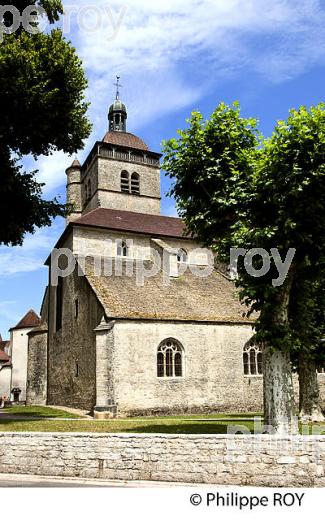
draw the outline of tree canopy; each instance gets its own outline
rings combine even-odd
[[[20,162],[23,156],[30,156],[48,155],[58,150],[71,154],[82,148],[91,128],[86,116],[88,105],[85,100],[85,91],[87,84],[81,62],[70,42],[66,41],[58,28],[46,33],[38,32],[34,34],[21,30],[11,34],[5,34],[0,45],[0,107],[1,111],[0,130],[0,162],[2,171],[0,189],[0,243],[9,244],[20,244],[26,232],[33,232],[36,227],[50,224],[52,217],[65,214],[65,207],[56,200],[47,201],[42,198],[42,185],[36,182],[35,172],[24,172]],[[24,1],[9,2],[21,12],[28,5],[40,5],[45,9],[50,23],[56,22],[63,10],[60,0]]]
[[[287,121],[278,121],[272,136],[266,140],[259,132],[256,119],[242,118],[238,102],[231,106],[221,103],[206,122],[200,113],[194,112],[188,122],[188,128],[179,132],[179,137],[170,140],[164,144],[165,159],[164,168],[174,181],[171,193],[175,196],[180,212],[190,232],[208,246],[213,247],[222,260],[229,262],[231,248],[241,248],[247,250],[262,248],[268,253],[275,249],[279,261],[284,261],[289,250],[294,250],[294,256],[283,283],[278,286],[273,286],[272,281],[277,278],[277,267],[275,262],[270,262],[270,269],[261,276],[256,277],[247,272],[246,256],[238,260],[238,284],[241,299],[248,307],[248,313],[257,312],[254,340],[269,348],[269,357],[277,350],[277,362],[269,365],[270,372],[280,366],[279,355],[283,355],[283,371],[278,371],[277,377],[284,383],[290,379],[288,353],[297,346],[297,334],[293,310],[290,317],[290,301],[302,283],[312,284],[324,273],[325,235],[325,108],[323,104],[311,108],[301,107],[297,110],[291,110]],[[292,398],[292,385],[288,383],[283,396],[283,413],[288,414],[286,402]],[[251,260],[256,271],[263,265],[263,256],[256,254]],[[315,329],[312,318],[309,323]],[[287,376],[283,376],[286,365]]]

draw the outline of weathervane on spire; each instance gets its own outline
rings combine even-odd
[[[116,83],[113,84],[116,86],[116,100],[119,100],[120,95],[120,91],[118,90],[123,86],[120,83],[120,76],[116,76]]]

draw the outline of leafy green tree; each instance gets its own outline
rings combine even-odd
[[[295,281],[304,279],[307,266],[310,282],[324,270],[325,235],[325,115],[324,105],[291,111],[287,122],[278,122],[272,137],[262,140],[255,120],[242,118],[238,103],[230,107],[221,103],[207,122],[200,113],[193,113],[188,128],[179,132],[179,137],[164,144],[165,157],[164,168],[174,180],[172,191],[188,229],[206,245],[214,248],[220,259],[229,262],[231,248],[253,249],[262,248],[268,252],[276,248],[281,260],[285,260],[289,249],[295,249],[295,255],[283,283],[278,286],[272,282],[279,277],[275,262],[270,262],[270,269],[263,276],[255,277],[247,272],[246,258],[240,257],[237,268],[240,299],[248,306],[248,314],[257,313],[254,340],[263,346],[264,396],[265,424],[273,426],[275,432],[297,432],[293,417],[294,409],[291,358],[291,352],[295,347],[295,336],[290,323],[289,309]],[[252,263],[255,269],[261,269],[263,257],[253,256]]]
[[[29,173],[24,172],[20,162],[23,156],[30,156],[48,155],[58,150],[71,154],[82,148],[91,128],[86,116],[88,105],[85,101],[84,95],[87,84],[81,62],[71,44],[65,40],[60,29],[54,29],[48,33],[39,32],[32,34],[21,29],[12,34],[4,34],[0,49],[0,162],[2,171],[0,189],[0,216],[2,224],[0,231],[0,243],[9,244],[21,244],[26,232],[34,232],[36,227],[49,225],[53,217],[65,214],[66,208],[56,200],[47,201],[42,198],[42,185],[36,182],[35,172]],[[43,0],[38,2],[29,0],[9,2],[22,13],[27,5],[40,5],[45,9],[50,23],[54,23],[63,11],[60,0]],[[10,13],[5,15],[5,24],[11,25]]]

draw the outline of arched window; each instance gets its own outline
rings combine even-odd
[[[172,339],[168,339],[161,343],[158,348],[157,355],[157,377],[162,378],[183,377],[183,348],[176,340]]]
[[[128,172],[124,170],[121,174],[121,191],[129,193],[130,191],[130,183],[129,174]]]
[[[180,249],[177,255],[177,259],[178,263],[187,263],[188,259],[188,255],[185,249]]]
[[[248,376],[255,375],[263,375],[262,360],[262,353],[259,347],[255,345],[251,345],[247,344],[244,348],[243,355],[244,375]]]
[[[126,242],[124,241],[122,241],[117,244],[117,256],[122,257],[127,257],[128,255],[129,250]]]
[[[131,193],[134,194],[140,194],[140,181],[139,174],[135,172],[133,172],[131,178]]]

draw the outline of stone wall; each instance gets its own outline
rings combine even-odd
[[[225,325],[196,323],[127,321],[118,320],[114,327],[114,351],[110,357],[114,360],[113,381],[115,403],[120,414],[130,415],[160,413],[183,413],[227,411],[238,412],[262,410],[262,378],[258,376],[246,377],[243,372],[243,358],[242,353],[244,345],[252,335],[251,325]],[[183,378],[157,378],[157,350],[161,342],[172,337],[181,344],[184,350],[183,365],[184,365]]]
[[[0,397],[5,395],[8,397],[10,396],[11,388],[11,376],[12,368],[11,366],[1,367],[0,365]]]
[[[282,487],[325,487],[324,471],[325,465],[325,436],[303,436],[280,438],[267,435],[242,435],[238,436],[210,435],[115,434],[35,433],[4,433],[0,432],[0,473],[11,473],[50,476],[131,480],[145,480],[224,485],[236,485]]]
[[[160,169],[161,168],[143,164],[136,164],[119,160],[106,158],[98,158],[98,188],[101,190],[112,190],[115,192],[121,192],[121,171],[127,171],[130,175],[134,172],[138,173],[140,180],[140,195],[146,197],[160,199],[161,194],[160,187]],[[158,204],[158,214],[160,211],[160,207]],[[145,205],[145,200],[143,200],[143,204]],[[133,199],[132,195],[129,199]]]
[[[110,158],[98,157],[84,176],[82,180],[83,187],[82,194],[83,211],[88,211],[99,207],[152,214],[160,214],[160,169],[154,166],[142,164],[138,164]],[[135,172],[138,173],[140,180],[140,195],[135,195],[121,192],[121,171],[127,171],[130,175]],[[85,186],[90,178],[91,184],[92,196],[88,203],[85,199]]]
[[[102,256],[106,258],[117,257],[117,243],[123,240],[127,242],[129,249],[129,257],[133,259],[143,259],[148,260],[152,259],[153,251],[158,250],[160,255],[162,252],[161,247],[157,247],[154,241],[148,236],[130,232],[116,232],[109,230],[78,227],[73,229],[73,253],[80,255],[97,257]],[[205,249],[201,249],[200,244],[193,240],[185,239],[178,239],[166,237],[163,242],[170,248],[174,250],[184,249],[188,253],[191,265],[206,265],[208,261]]]
[[[76,268],[72,274],[63,279],[63,313],[62,326],[61,330],[56,330],[56,287],[50,287],[49,304],[49,328],[48,351],[48,404],[67,406],[89,410],[95,406],[96,366],[95,335],[94,330],[103,317],[103,309],[83,276],[79,276]],[[76,304],[78,308],[78,313],[76,316]]]
[[[28,351],[28,335],[32,328],[25,328],[23,329],[13,329],[11,332],[11,357],[12,365],[11,388],[20,388],[21,392],[19,395],[19,401],[26,402],[27,373]],[[11,398],[13,401],[13,396],[11,393]]]
[[[27,377],[27,405],[45,405],[47,402],[47,337],[48,335],[46,326],[44,324],[44,330],[40,327],[29,333],[28,352]]]

